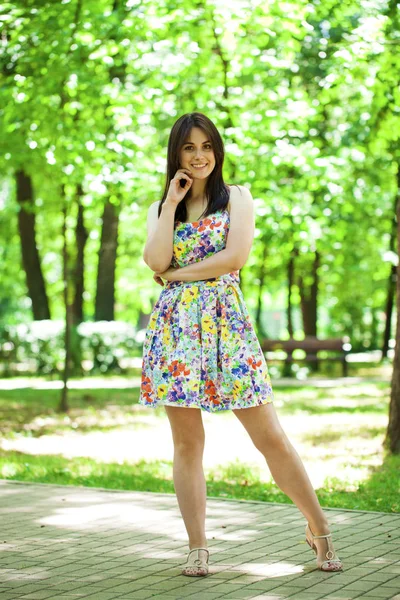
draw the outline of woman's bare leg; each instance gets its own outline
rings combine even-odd
[[[181,407],[165,406],[166,412],[170,422],[174,444],[173,477],[178,503],[188,535],[190,550],[197,547],[207,547],[207,543],[205,531],[206,501],[206,483],[202,463],[204,448],[205,436],[201,413],[201,409]]]
[[[246,429],[256,447],[264,456],[273,477],[279,487],[296,505],[308,521],[312,531],[316,535],[323,535],[330,532],[327,518],[322,509],[304,466],[296,450],[291,443],[279,422],[273,403],[263,405],[244,409],[234,409],[234,413]],[[318,558],[324,559],[328,547],[325,539],[314,540],[318,550]]]

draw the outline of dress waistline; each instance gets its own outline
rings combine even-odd
[[[199,287],[213,287],[230,284],[234,284],[238,285],[240,282],[239,275],[239,271],[233,271],[233,272],[219,276],[219,277],[205,279],[201,280],[185,281],[167,281],[165,284],[164,289],[172,289],[176,287],[183,287],[195,285]]]

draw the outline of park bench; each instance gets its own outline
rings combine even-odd
[[[272,352],[282,350],[287,353],[287,357],[280,359],[288,363],[295,361],[308,361],[312,362],[325,361],[341,361],[343,376],[347,378],[348,372],[348,364],[346,358],[351,349],[351,345],[347,336],[340,338],[325,339],[323,340],[313,336],[309,336],[300,341],[293,338],[286,340],[265,339],[260,343],[261,347],[264,352]],[[302,358],[293,358],[292,352],[299,349],[306,351],[306,356]],[[322,357],[317,354],[322,351],[327,351],[335,355],[324,356]]]

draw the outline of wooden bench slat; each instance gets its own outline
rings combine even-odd
[[[287,350],[301,349],[306,350],[324,350],[343,351],[343,347],[346,342],[340,339],[327,339],[325,340],[307,339],[301,340],[275,340],[267,339],[262,341],[262,348],[266,350],[270,349],[275,350],[281,349],[286,351]]]
[[[288,340],[282,340],[266,339],[259,343],[264,352],[275,352],[281,350],[288,354],[285,358],[270,358],[267,360],[274,361],[274,360],[287,362],[302,361],[312,362],[323,361],[342,361],[343,376],[347,376],[348,371],[346,357],[351,348],[348,337],[328,339],[323,340],[312,336],[308,336],[302,340],[297,340],[292,338]],[[301,350],[306,351],[307,355],[301,358],[293,357],[292,354],[296,350]],[[337,356],[322,357],[317,353],[322,351],[329,351],[336,352]]]

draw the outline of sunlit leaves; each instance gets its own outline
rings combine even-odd
[[[365,302],[380,308],[391,261],[381,260],[388,250],[396,175],[394,152],[398,145],[400,93],[398,83],[400,56],[396,51],[394,17],[384,14],[386,4],[377,0],[350,3],[268,2],[253,0],[184,3],[168,0],[161,2],[126,0],[113,4],[108,0],[86,0],[76,20],[76,2],[27,2],[24,10],[9,3],[5,12],[0,95],[0,163],[7,178],[21,165],[32,175],[38,199],[38,233],[53,304],[61,304],[56,282],[59,268],[60,185],[68,185],[70,199],[77,184],[83,184],[86,216],[91,228],[87,256],[87,314],[91,315],[101,212],[105,198],[112,197],[122,205],[117,289],[119,317],[126,318],[149,306],[154,290],[149,271],[141,261],[147,205],[161,197],[165,170],[166,146],[172,123],[183,113],[198,110],[210,116],[224,137],[226,155],[224,170],[226,182],[248,185],[257,200],[257,235],[250,260],[253,270],[260,266],[267,243],[268,294],[280,299],[287,286],[286,266],[293,248],[298,247],[297,272],[307,278],[315,249],[321,253],[319,304],[332,307],[331,317],[344,332],[351,322],[341,318],[341,311],[361,320]],[[14,235],[5,239],[14,249],[2,252],[7,259],[6,276],[11,282],[18,241]],[[0,223],[0,234],[12,220],[10,231],[16,231],[12,188],[6,199],[7,218]],[[249,296],[258,292],[250,283],[246,288]],[[24,292],[20,285],[17,294],[23,306]]]

